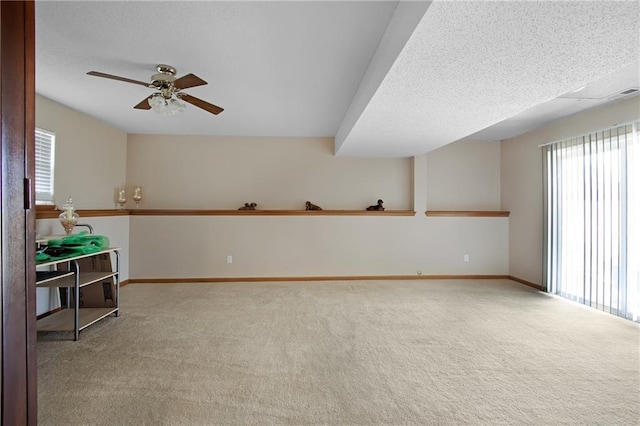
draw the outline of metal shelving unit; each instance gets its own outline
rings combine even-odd
[[[119,247],[113,247],[89,254],[76,256],[59,260],[37,263],[36,267],[56,267],[61,264],[67,264],[67,271],[48,271],[37,273],[36,282],[36,287],[44,287],[67,288],[67,307],[37,321],[37,331],[72,331],[74,335],[74,340],[77,341],[81,330],[110,315],[119,316],[119,304],[120,296],[119,292],[120,276],[120,270]],[[80,308],[80,288],[96,283],[113,277],[115,288],[115,306],[107,308]],[[98,272],[84,272],[80,270],[78,260],[104,254],[111,254],[115,255],[115,267],[114,271]],[[69,297],[72,290],[73,298]]]

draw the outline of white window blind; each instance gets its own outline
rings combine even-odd
[[[593,307],[636,321],[640,321],[640,169],[640,131],[637,122],[544,146],[545,208],[545,288],[550,292]]]
[[[55,134],[45,130],[36,128],[35,135],[35,178],[36,200],[37,204],[44,204],[53,203],[54,197],[54,160]]]

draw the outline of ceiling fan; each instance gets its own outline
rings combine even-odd
[[[176,69],[170,65],[161,64],[156,67],[157,73],[151,77],[151,82],[147,83],[127,78],[104,73],[96,71],[91,71],[87,73],[88,75],[121,81],[140,85],[157,90],[152,94],[133,107],[136,109],[151,110],[164,114],[171,115],[185,110],[185,104],[179,101],[184,101],[211,113],[216,115],[222,112],[223,108],[182,92],[183,89],[205,85],[209,83],[191,73],[176,79]]]

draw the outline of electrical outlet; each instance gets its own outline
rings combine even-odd
[[[467,254],[465,254],[463,259],[465,263],[466,262],[469,262],[469,255]]]
[[[231,264],[233,261],[233,256],[229,255],[228,255],[226,259],[226,263],[229,264]]]

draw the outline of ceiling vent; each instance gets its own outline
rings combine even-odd
[[[629,89],[616,93],[608,97],[608,99],[615,99],[625,97],[631,95],[638,94],[639,90],[638,88],[629,88]]]
[[[637,92],[640,90],[637,88],[632,88],[627,90],[626,90],[620,93],[620,95],[626,95]]]

